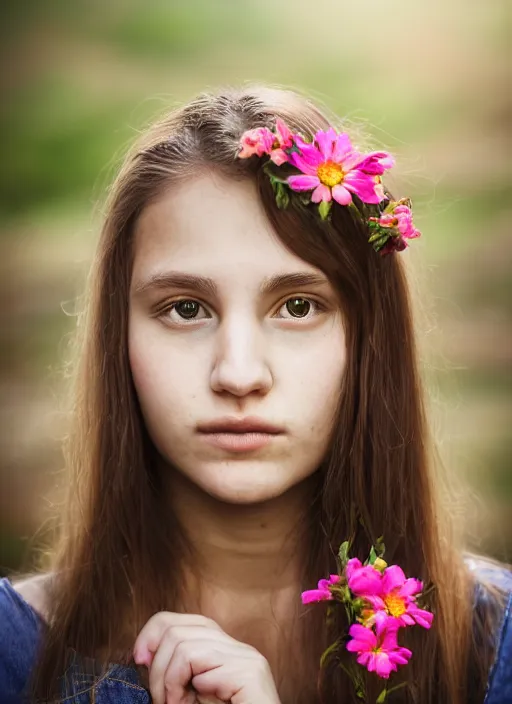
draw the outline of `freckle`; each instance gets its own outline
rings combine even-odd
[[[261,522],[260,527],[263,529],[267,527],[267,524],[266,523],[262,523]]]

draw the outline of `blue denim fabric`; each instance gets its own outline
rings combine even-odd
[[[481,580],[485,580],[499,587],[508,593],[508,599],[500,620],[500,624],[495,635],[497,646],[496,656],[490,671],[487,684],[487,688],[483,704],[512,704],[512,572],[503,568],[498,568],[493,564],[478,556],[467,556],[465,561],[467,565]],[[487,592],[478,585],[475,600],[476,604],[487,604],[489,597]]]
[[[9,580],[5,578],[0,580],[0,704],[20,704],[29,701],[23,697],[23,692],[36,656],[37,644],[46,626],[41,618],[13,588]],[[91,687],[97,675],[84,666],[84,661],[76,653],[62,680],[62,697],[67,704],[152,704],[149,692],[141,686],[137,672],[134,668],[113,664],[109,667],[106,675],[96,685],[92,696]],[[466,561],[469,567],[483,578],[505,589],[508,593],[508,601],[495,636],[497,644],[496,656],[490,672],[484,704],[512,704],[512,572],[481,559],[468,557]],[[478,587],[474,605],[485,604],[489,597],[485,589]]]

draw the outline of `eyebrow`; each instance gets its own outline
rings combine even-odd
[[[147,279],[136,284],[134,288],[134,295],[139,296],[150,290],[157,290],[169,288],[186,289],[194,289],[204,295],[213,297],[218,294],[218,287],[212,278],[172,271],[153,274]],[[295,273],[281,274],[271,277],[266,277],[260,286],[260,293],[265,296],[287,288],[329,284],[328,280],[324,275],[306,272],[297,272]]]

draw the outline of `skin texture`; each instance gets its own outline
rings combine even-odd
[[[160,454],[162,469],[169,481],[169,502],[198,554],[193,572],[201,577],[191,577],[183,610],[208,616],[229,635],[257,647],[271,661],[277,642],[269,623],[290,624],[297,615],[299,554],[285,547],[309,500],[311,478],[326,453],[344,371],[346,354],[343,319],[336,293],[322,272],[287,250],[270,228],[252,181],[233,181],[218,175],[206,174],[174,187],[143,210],[135,229],[135,247],[129,313],[129,355],[134,383],[148,432]],[[236,454],[207,444],[197,431],[197,424],[226,416],[256,416],[282,427],[283,432],[263,448]],[[151,277],[171,271],[211,278],[216,285],[216,292],[202,292],[195,285],[146,287]],[[273,276],[298,273],[318,275],[322,282],[302,284],[291,283],[272,292],[261,293],[261,286]],[[192,301],[187,308],[171,308],[179,300]]]

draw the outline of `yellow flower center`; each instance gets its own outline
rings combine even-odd
[[[387,609],[390,614],[395,617],[399,617],[406,612],[406,609],[404,601],[402,597],[392,594],[388,594],[384,599]]]
[[[321,164],[317,169],[317,175],[321,182],[329,187],[335,186],[342,182],[344,177],[344,173],[340,165],[331,161],[328,161]]]

